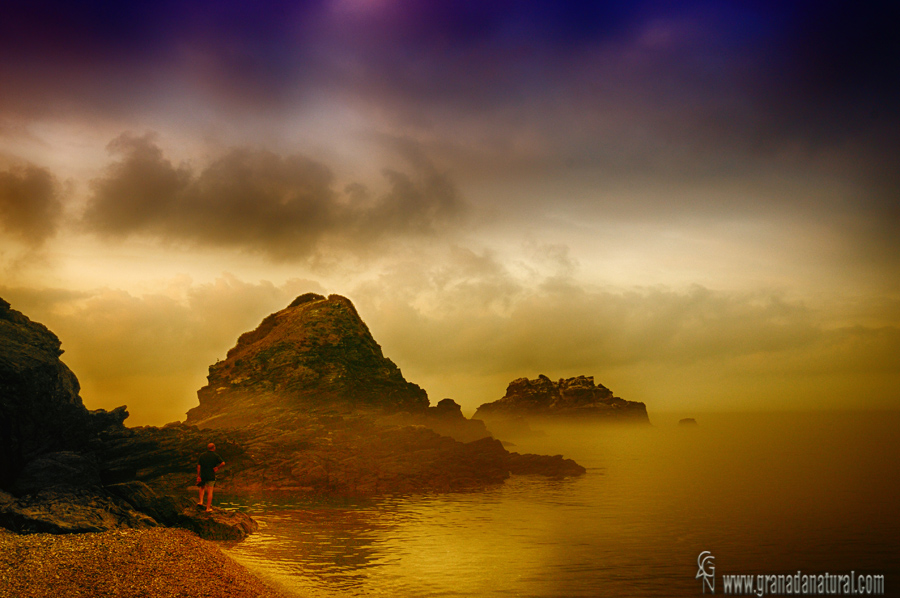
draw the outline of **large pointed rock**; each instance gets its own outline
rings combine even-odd
[[[389,412],[402,411],[424,411],[429,405],[427,394],[420,387],[405,380],[397,366],[384,355],[349,299],[336,295],[324,296],[310,293],[299,297],[286,308],[265,318],[255,330],[241,335],[224,360],[210,366],[207,385],[197,391],[200,405],[187,413],[187,423],[207,427],[242,427],[254,421],[269,420],[285,412],[327,410],[332,408],[363,409],[372,408]]]

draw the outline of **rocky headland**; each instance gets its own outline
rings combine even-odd
[[[222,511],[200,513],[186,491],[168,494],[155,491],[132,475],[110,480],[111,466],[106,456],[111,448],[109,440],[137,434],[122,424],[129,414],[124,406],[111,411],[86,409],[79,394],[80,386],[76,377],[59,358],[63,352],[58,338],[44,326],[31,320],[0,299],[0,526],[17,532],[46,533],[96,532],[119,528],[182,527],[212,539],[239,539],[257,528],[255,522],[242,513]],[[152,453],[157,448],[149,443],[144,447]]]
[[[593,376],[580,376],[554,381],[543,374],[536,379],[520,378],[509,383],[505,395],[499,400],[481,405],[473,417],[484,421],[493,429],[498,431],[525,432],[532,430],[529,424],[542,421],[573,423],[649,423],[646,407],[642,402],[628,401],[615,396],[607,387],[595,383]]]
[[[228,466],[219,474],[218,493],[251,498],[274,493],[293,496],[357,496],[476,489],[503,482],[510,474],[535,474],[554,477],[582,475],[585,469],[563,456],[522,455],[507,451],[481,421],[466,419],[456,403],[448,398],[431,407],[425,390],[405,380],[397,366],[385,357],[351,302],[344,297],[307,294],[267,318],[254,330],[242,335],[224,359],[209,368],[208,384],[198,391],[199,405],[187,413],[187,420],[160,427],[126,427],[127,408],[90,411],[83,406],[76,377],[60,360],[60,341],[53,333],[1,302],[0,316],[0,526],[16,531],[61,533],[164,526],[187,528],[209,539],[238,539],[253,531],[256,524],[243,513],[217,510],[208,515],[195,507],[193,487],[197,455],[212,441]]]

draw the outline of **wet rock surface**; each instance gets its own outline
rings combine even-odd
[[[612,391],[602,385],[595,384],[593,376],[582,376],[554,381],[541,374],[537,379],[520,378],[511,382],[508,386],[505,396],[499,400],[481,405],[473,417],[486,421],[489,426],[526,426],[529,420],[542,419],[585,422],[596,421],[608,421],[650,423],[644,403],[624,400],[613,395]]]

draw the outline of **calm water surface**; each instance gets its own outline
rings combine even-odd
[[[900,586],[900,413],[818,413],[810,414],[727,414],[698,416],[699,428],[678,428],[676,415],[656,415],[649,429],[609,428],[554,429],[541,436],[514,439],[516,451],[571,456],[588,469],[587,476],[559,481],[518,475],[502,486],[478,492],[391,498],[344,504],[311,503],[234,505],[250,512],[261,524],[260,531],[241,543],[224,547],[232,557],[298,596],[395,596],[498,597],[701,596],[701,582],[696,578],[698,553],[708,549],[715,557],[716,573],[885,573],[888,596]]]

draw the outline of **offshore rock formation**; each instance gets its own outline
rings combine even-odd
[[[129,432],[122,423],[128,414],[124,406],[109,412],[103,410],[89,411],[83,405],[76,376],[58,359],[62,352],[59,339],[43,325],[31,321],[0,298],[0,526],[19,532],[65,533],[106,530],[119,527],[144,527],[168,525],[192,529],[205,537],[234,539],[243,536],[256,525],[248,516],[239,513],[210,515],[199,512],[190,498],[182,493],[175,497],[158,494],[148,488],[141,501],[134,500],[134,491],[128,493],[128,485],[113,485],[126,479],[110,480],[115,471],[105,459],[108,439]],[[141,450],[155,451],[153,446],[143,446]]]
[[[519,378],[509,384],[505,396],[499,400],[481,405],[474,415],[493,426],[495,422],[513,421],[526,422],[530,419],[548,419],[572,421],[612,421],[650,423],[644,403],[624,400],[616,396],[605,386],[595,384],[592,376],[579,376],[554,382],[542,374],[536,379]]]
[[[194,434],[198,427],[211,436],[223,433],[242,450],[228,461],[228,491],[245,494],[278,493],[329,495],[364,495],[469,489],[502,482],[511,473],[539,473],[555,477],[582,474],[585,470],[570,460],[510,454],[492,437],[482,421],[465,419],[457,403],[447,398],[431,408],[425,391],[404,379],[396,365],[385,357],[351,302],[343,297],[308,294],[299,297],[287,307],[265,318],[256,330],[243,334],[224,360],[210,367],[209,384],[198,391],[200,406],[190,410],[180,437]],[[161,473],[144,478],[150,485],[178,484],[178,473]],[[127,459],[115,461],[126,468]],[[202,446],[201,436],[192,446]]]
[[[350,301],[338,295],[324,296],[311,293],[299,297],[286,308],[265,318],[257,328],[240,336],[235,347],[229,350],[225,360],[210,366],[207,385],[198,391],[200,405],[187,413],[187,423],[207,427],[229,427],[242,426],[254,421],[266,421],[285,410],[314,410],[319,408],[351,410],[369,408],[387,412],[426,410],[429,405],[426,391],[404,379],[398,367],[384,355]]]

